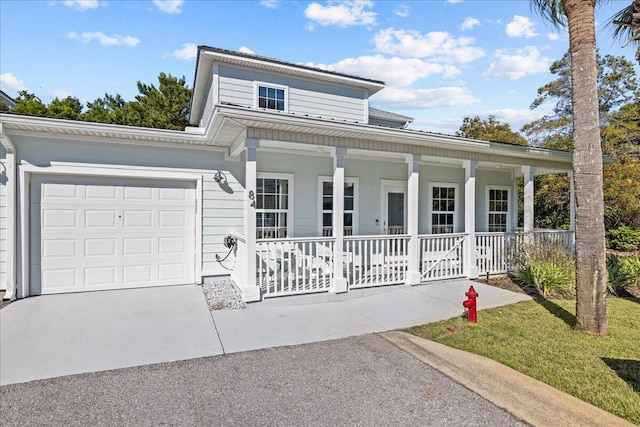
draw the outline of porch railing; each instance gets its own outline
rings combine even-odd
[[[350,236],[344,238],[344,255],[345,275],[350,289],[405,283],[408,263],[408,248],[409,236],[403,235],[382,235],[378,236]]]
[[[465,248],[465,241],[468,237],[468,234],[457,233],[455,234],[441,234],[423,235],[419,236],[421,280],[432,280],[454,278],[464,276]]]
[[[298,294],[328,291],[333,281],[333,254],[334,240],[325,238],[287,238],[285,239],[264,239],[256,241],[256,249],[257,281],[262,290],[264,297]]]
[[[522,231],[517,231],[513,233],[476,233],[476,264],[480,274],[497,274],[506,273],[514,268],[514,262],[520,251],[524,250],[527,245],[531,245],[543,250],[547,247],[560,245],[566,247],[570,252],[575,252],[575,237],[573,231],[557,230],[537,230],[529,234]]]

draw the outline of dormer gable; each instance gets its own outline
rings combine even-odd
[[[249,108],[314,117],[320,117],[349,122],[365,124],[369,122],[368,97],[384,88],[383,82],[286,62],[270,58],[199,45],[191,106],[190,123],[197,126],[205,127],[211,116],[214,106],[218,104],[234,105]]]

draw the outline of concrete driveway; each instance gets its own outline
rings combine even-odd
[[[0,385],[74,374],[195,358],[222,354],[222,348],[200,287],[195,285],[38,296],[16,301],[0,311]]]
[[[330,340],[398,329],[461,315],[464,293],[472,283],[479,293],[479,309],[517,302],[529,297],[466,280],[427,283],[420,286],[394,286],[361,290],[338,295],[321,294],[273,299],[249,305],[249,309],[209,311],[201,287],[192,285],[40,296],[17,301],[0,311],[0,385],[68,375],[197,358],[237,352]]]

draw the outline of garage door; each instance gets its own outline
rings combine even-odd
[[[31,288],[33,294],[73,292],[191,283],[195,283],[195,181],[170,181],[74,176],[49,176],[35,175],[32,180],[31,195]]]

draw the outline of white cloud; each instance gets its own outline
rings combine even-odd
[[[318,3],[311,3],[305,10],[305,16],[318,24],[323,26],[336,25],[342,27],[346,27],[352,25],[372,25],[376,23],[376,13],[365,9],[373,7],[373,2],[369,0],[357,1],[359,0],[347,0],[343,1],[334,1],[325,6]]]
[[[275,9],[279,7],[279,2],[280,4],[281,0],[262,0],[260,3],[264,6],[268,8]]]
[[[546,57],[542,57],[537,47],[533,46],[527,46],[522,49],[518,49],[511,55],[508,50],[497,50],[495,55],[498,60],[492,63],[488,69],[483,73],[483,77],[488,78],[499,78],[506,77],[512,80],[516,80],[525,76],[548,71],[549,66],[551,63],[551,59]]]
[[[460,3],[464,0],[446,0],[447,3],[453,3],[451,4]]]
[[[100,2],[97,0],[66,0],[62,2],[65,6],[74,9],[84,11],[90,9],[94,9],[100,6]]]
[[[0,74],[0,89],[5,92],[18,92],[24,90],[28,90],[24,83],[24,81],[14,76],[10,71],[6,73]]]
[[[407,17],[410,15],[409,11],[409,7],[406,5],[401,5],[394,11],[395,15],[396,15],[400,17]]]
[[[560,35],[556,33],[548,33],[547,35],[550,41],[555,41],[560,39]]]
[[[255,55],[255,52],[249,48],[244,46],[241,46],[238,51],[242,53],[253,55]]]
[[[162,12],[170,14],[177,14],[181,13],[181,8],[185,0],[153,0],[153,4]]]
[[[79,40],[83,43],[89,43],[94,39],[98,40],[101,45],[106,46],[123,46],[134,47],[140,43],[140,39],[129,35],[125,36],[116,35],[108,36],[101,32],[84,32],[80,34],[72,31],[72,32],[67,33],[67,38],[75,40]]]
[[[466,17],[460,27],[463,30],[470,30],[474,27],[480,25],[480,21],[478,19],[470,17]]]
[[[51,91],[52,96],[61,100],[71,96],[72,98],[73,94],[69,92],[61,89],[55,89]]]
[[[175,50],[171,53],[175,58],[185,60],[191,60],[196,58],[197,54],[197,46],[192,43],[185,43],[182,45],[182,49]]]
[[[408,89],[388,88],[370,97],[374,103],[384,104],[385,108],[407,109],[416,108],[432,108],[471,105],[481,102],[464,88],[460,87],[443,87],[434,89]]]
[[[460,71],[455,66],[426,62],[417,58],[398,58],[400,57],[387,58],[381,55],[376,55],[372,56],[363,56],[355,58],[348,58],[336,63],[325,65],[316,65],[317,67],[352,75],[367,76],[367,77],[383,81],[390,86],[407,86],[420,79],[433,75],[442,75],[443,77],[450,78],[459,75]]]
[[[505,31],[507,35],[512,38],[517,38],[522,37],[531,38],[539,35],[535,32],[535,26],[533,22],[528,18],[520,15],[515,15],[512,21],[507,24]]]
[[[483,50],[472,45],[476,39],[469,37],[456,38],[446,32],[430,32],[423,35],[418,31],[389,28],[380,31],[375,35],[373,41],[378,52],[399,55],[410,57],[431,58],[446,62],[469,63],[485,55]]]

